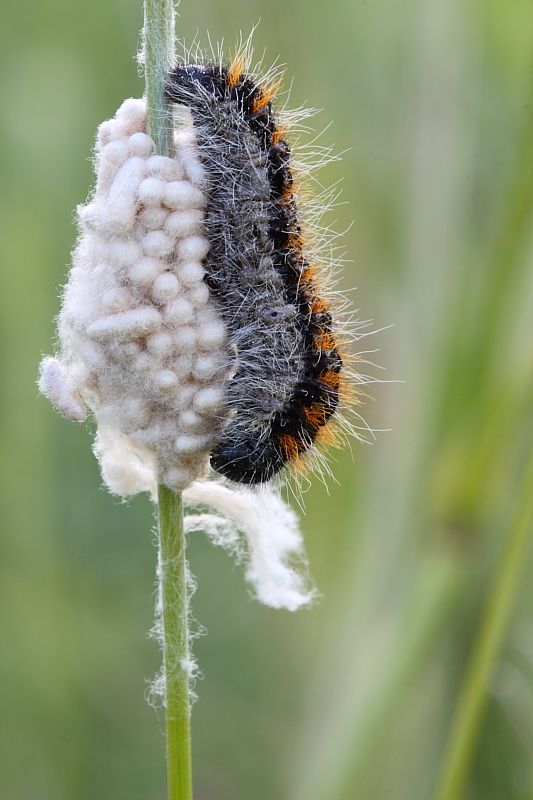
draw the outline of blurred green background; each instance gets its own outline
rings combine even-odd
[[[521,0],[182,0],[177,32],[188,42],[225,39],[227,50],[261,18],[254,40],[257,54],[286,63],[291,105],[323,108],[314,125],[319,130],[334,120],[321,141],[345,155],[320,174],[325,184],[342,180],[343,201],[329,221],[347,232],[343,288],[358,286],[355,301],[362,318],[393,327],[364,341],[365,348],[378,348],[376,377],[405,382],[376,385],[363,413],[370,426],[385,430],[371,447],[358,444],[334,457],[335,484],[314,483],[306,495],[304,527],[311,569],[324,599],[311,610],[293,614],[267,609],[250,600],[240,568],[199,534],[190,539],[190,563],[199,584],[192,609],[206,632],[193,646],[203,672],[192,720],[196,800],[419,800],[432,797],[465,665],[517,505],[516,487],[533,440],[533,252],[533,6]],[[144,91],[135,61],[142,18],[141,0],[28,0],[19,4],[3,0],[1,7],[0,375],[0,493],[2,533],[0,543],[0,800],[163,800],[165,793],[163,718],[144,701],[149,681],[160,667],[158,648],[147,636],[153,617],[155,556],[152,507],[145,496],[123,505],[102,490],[88,430],[59,418],[34,386],[39,358],[51,350],[59,295],[75,238],[72,210],[85,199],[92,180],[90,156],[96,126],[128,98]],[[493,679],[470,770],[467,800],[533,799],[533,597],[529,563]]]

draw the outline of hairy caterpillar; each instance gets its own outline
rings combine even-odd
[[[244,57],[239,56],[229,65],[180,64],[172,71],[166,90],[171,101],[189,108],[196,131],[199,154],[208,179],[204,229],[211,248],[204,260],[205,280],[227,326],[237,357],[236,371],[226,390],[226,401],[231,417],[211,455],[211,464],[215,471],[238,483],[256,484],[268,481],[284,467],[310,450],[326,429],[338,406],[344,367],[328,301],[321,295],[316,267],[306,259],[304,237],[299,223],[290,147],[271,103],[276,89],[256,82],[247,72]]]

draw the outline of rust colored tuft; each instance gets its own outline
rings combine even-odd
[[[307,421],[316,433],[326,424],[326,410],[324,404],[320,403],[315,403],[310,407],[304,407],[303,412]]]
[[[252,112],[255,113],[260,111],[273,101],[280,87],[281,79],[280,79],[271,84],[260,87],[256,97],[254,99],[252,106]]]
[[[329,311],[329,306],[323,298],[318,296],[314,296],[310,302],[311,314],[318,315],[327,311]]]
[[[320,375],[319,380],[331,389],[337,392],[341,384],[341,376],[339,372],[334,369],[330,369]]]
[[[332,352],[337,349],[337,338],[332,331],[323,331],[314,338],[313,345],[313,351],[321,351]]]
[[[299,455],[304,449],[302,442],[298,436],[290,434],[280,434],[279,439],[279,443],[281,447],[290,461],[297,459]]]
[[[298,252],[302,252],[304,245],[303,238],[300,232],[293,232],[288,235],[287,241],[287,249],[294,250]]]
[[[238,53],[230,64],[228,70],[227,79],[227,83],[230,88],[234,88],[238,83],[246,67],[247,60],[243,53]]]

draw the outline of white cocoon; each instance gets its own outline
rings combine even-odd
[[[204,178],[191,121],[189,135],[175,134],[176,157],[153,156],[154,144],[146,132],[146,112],[144,100],[126,100],[113,119],[100,125],[95,158],[97,183],[89,203],[78,208],[80,235],[75,251],[59,319],[60,351],[57,358],[46,357],[41,364],[40,389],[63,415],[72,420],[84,421],[88,409],[94,413],[98,427],[95,449],[107,487],[123,497],[145,490],[154,495],[158,482],[180,491],[207,472],[209,455],[226,422],[224,391],[234,358],[226,347],[226,328],[204,282],[201,261],[210,248],[203,232]],[[214,321],[207,331],[205,323],[206,307]],[[194,436],[187,415],[194,407]],[[194,175],[194,181],[182,179],[185,174]],[[209,362],[205,361],[205,349],[210,349]]]

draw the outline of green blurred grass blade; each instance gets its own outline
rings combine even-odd
[[[487,701],[487,694],[519,588],[533,529],[533,449],[526,467],[515,516],[510,527],[506,545],[489,598],[487,608],[470,660],[452,726],[435,800],[459,800],[463,797],[468,778],[469,769],[475,749]]]

